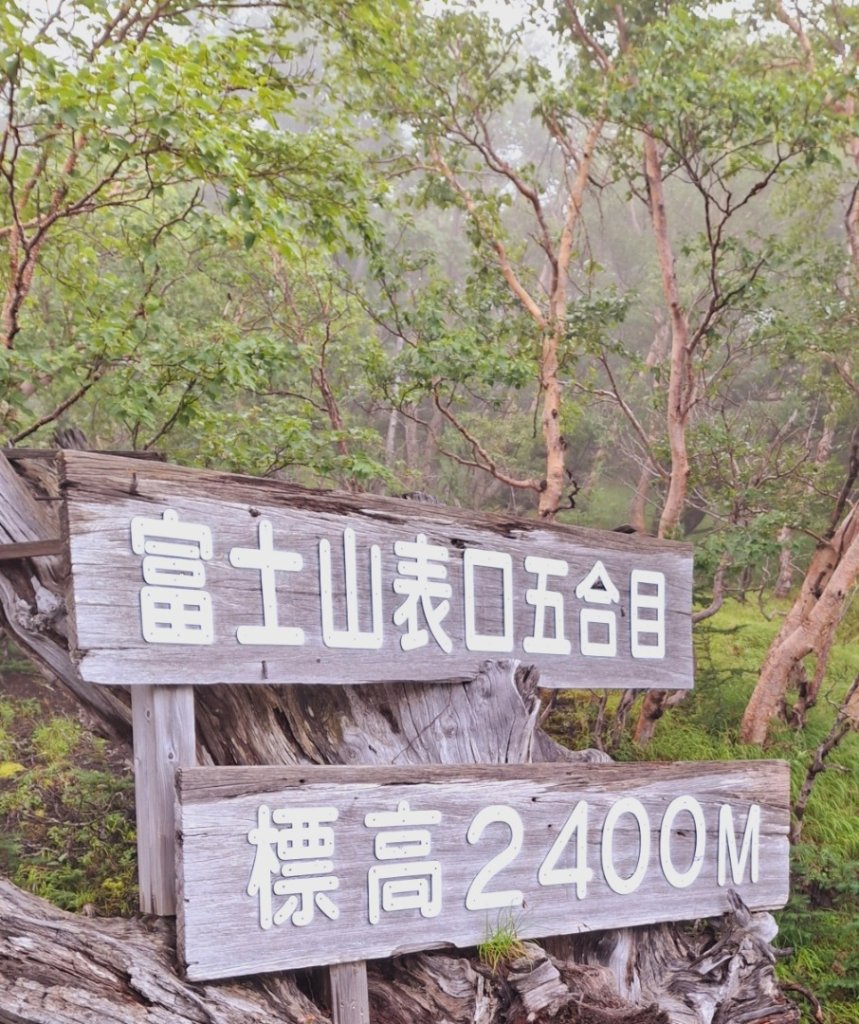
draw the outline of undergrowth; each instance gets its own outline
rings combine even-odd
[[[0,870],[18,884],[71,911],[90,905],[103,914],[126,914],[136,909],[133,791],[128,769],[110,761],[105,745],[88,735],[72,718],[46,714],[39,702],[0,695]],[[790,762],[795,797],[815,750],[832,725],[840,698],[859,670],[859,601],[842,625],[821,696],[801,731],[777,724],[765,748],[743,746],[738,739],[739,723],[765,652],[779,622],[777,615],[769,621],[755,605],[727,601],[720,613],[695,627],[696,687],[658,723],[654,740],[643,750],[629,741],[629,729],[612,738],[611,724],[620,694],[610,694],[604,713],[603,743],[618,760],[683,761],[779,758]],[[791,894],[789,905],[776,914],[781,931],[776,943],[790,950],[777,969],[803,1012],[804,1023],[822,1019],[826,1024],[859,1024],[859,734],[851,732],[829,757],[826,770],[818,777],[805,815],[802,841],[793,848]],[[575,748],[593,745],[601,695],[584,691],[564,692],[547,727],[560,741]],[[497,963],[518,949],[515,928],[500,927],[484,942],[483,959]],[[805,989],[823,1005],[823,1018],[815,1017],[813,1005],[800,994]]]
[[[558,740],[572,747],[588,746],[601,738],[606,749],[618,760],[689,761],[777,758],[790,763],[794,799],[817,747],[832,726],[841,696],[859,672],[859,601],[855,602],[840,628],[821,695],[801,731],[777,723],[765,748],[740,744],[738,737],[741,718],[767,649],[789,604],[772,603],[770,621],[755,604],[728,601],[716,616],[697,625],[694,632],[696,664],[695,688],[658,723],[653,741],[645,748],[638,748],[629,740],[629,728],[619,737],[612,737],[611,724],[621,694],[609,694],[602,737],[596,737],[599,694],[564,692],[547,727]],[[824,1024],[859,1024],[859,734],[853,732],[829,755],[826,771],[817,777],[805,815],[801,841],[792,849],[791,897],[787,907],[775,914],[781,930],[775,944],[791,951],[778,964],[779,974],[803,1012],[803,1022],[816,1021],[813,1003],[802,994],[803,989],[821,1001]],[[638,707],[634,706],[629,722],[634,722]]]
[[[72,717],[47,714],[39,701],[0,694],[0,871],[20,887],[45,898],[64,909],[75,912],[85,909],[105,916],[133,913],[137,905],[135,832],[132,782],[126,769],[110,763],[105,743],[86,732]]]

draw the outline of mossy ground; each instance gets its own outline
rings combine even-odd
[[[132,778],[126,752],[114,750],[80,726],[70,708],[63,709],[63,698],[26,670],[26,664],[8,656],[0,667],[0,871],[18,885],[70,911],[86,910],[103,915],[123,915],[137,909],[136,852]]]
[[[855,603],[842,624],[819,701],[801,731],[777,723],[765,748],[745,746],[738,739],[740,721],[765,653],[790,602],[727,602],[718,614],[695,628],[696,678],[694,690],[659,722],[653,740],[644,750],[631,743],[627,732],[609,752],[619,760],[681,761],[777,758],[791,763],[794,798],[803,780],[815,750],[832,726],[840,698],[859,671],[859,600]],[[778,944],[793,951],[778,963],[781,979],[810,991],[822,1004],[825,1024],[859,1024],[859,733],[850,733],[827,760],[827,770],[817,778],[805,816],[801,842],[792,851],[792,895],[787,907],[776,914],[780,929]],[[597,697],[581,692],[564,692],[547,727],[558,740],[576,748],[592,744],[597,711]],[[793,993],[808,1022],[815,1020],[812,1004],[797,992]],[[611,696],[607,718],[610,723],[619,695]]]

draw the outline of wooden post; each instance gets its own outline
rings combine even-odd
[[[175,774],[179,766],[193,766],[196,761],[194,701],[193,686],[132,686],[132,706],[139,887],[141,912],[170,917],[176,914],[175,831]]]
[[[366,961],[357,961],[348,963],[333,965],[329,968],[329,976],[332,1016],[333,1024],[369,1024],[369,1003]]]

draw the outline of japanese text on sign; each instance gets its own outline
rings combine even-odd
[[[499,516],[374,496],[312,491],[269,480],[257,480],[85,452],[66,452],[63,456],[63,524],[69,547],[70,649],[83,679],[98,684],[151,685],[267,684],[448,683],[473,679],[487,660],[524,661],[537,669],[542,687],[689,689],[694,684],[691,636],[692,546],[619,532]]]
[[[754,803],[737,815],[729,802],[718,806],[715,824],[706,822],[702,804],[690,795],[679,795],[669,803],[659,821],[653,822],[641,801],[627,796],[611,804],[601,823],[596,823],[587,800],[576,800],[541,862],[535,879],[538,887],[574,886],[575,901],[587,900],[589,886],[598,871],[611,892],[626,896],[638,891],[651,871],[658,870],[667,884],[677,890],[691,887],[703,870],[709,831],[716,836],[715,874],[717,886],[759,883],[761,807]],[[258,897],[259,925],[263,929],[288,922],[300,928],[314,923],[314,907],[332,921],[340,917],[336,903],[327,894],[341,887],[336,872],[336,807],[271,808],[262,804],[247,839],[256,849],[246,893]],[[365,872],[368,924],[378,926],[382,914],[417,909],[424,918],[436,917],[442,912],[442,862],[429,858],[432,839],[428,826],[441,824],[443,814],[437,809],[412,810],[404,799],[394,811],[367,813],[364,819],[365,828],[381,830],[363,847],[370,865]],[[499,824],[506,829],[507,840],[500,852],[476,869],[466,891],[445,895],[474,912],[523,907],[527,901],[523,889],[499,887],[505,870],[514,866],[525,844],[526,824],[520,812],[504,803],[479,808],[465,831],[468,845],[479,847],[486,831]],[[632,819],[632,870],[619,871],[615,837],[624,832],[625,818]],[[681,830],[693,836],[693,849],[680,854],[689,862],[680,870],[674,848]],[[588,864],[589,828],[598,830],[600,854],[596,869]],[[274,914],[272,896],[288,897]],[[658,833],[658,848],[651,850],[651,832]]]
[[[567,608],[572,609],[578,653],[587,658],[615,658],[619,650],[621,585],[627,589],[629,606],[628,643],[632,659],[664,659],[666,654],[666,580],[664,572],[633,567],[627,579],[614,578],[599,558],[576,580],[566,559],[527,555],[521,564],[529,584],[519,595],[514,590],[514,559],[508,552],[467,546],[461,555],[461,588],[455,593],[447,570],[457,554],[417,533],[414,539],[393,542],[396,576],[383,582],[382,553],[377,543],[360,552],[355,531],[347,526],[336,540],[318,540],[318,567],[311,589],[318,606],[322,645],[332,649],[372,650],[382,648],[387,630],[394,630],[400,650],[410,652],[430,645],[449,655],[454,643],[448,626],[456,606],[464,623],[463,645],[470,652],[509,654],[515,650],[515,621],[525,622],[520,648],[527,654],[569,655],[574,641],[567,634]],[[131,550],[142,557],[139,605],[143,640],[152,644],[214,644],[216,633],[214,606],[206,587],[205,563],[213,558],[213,535],[208,525],[181,522],[175,509],[166,509],[160,517],[134,517],[130,524]],[[227,553],[229,565],[236,571],[256,574],[259,597],[258,622],[234,628],[235,641],[248,646],[302,646],[310,641],[304,628],[282,620],[280,594],[287,600],[294,580],[314,572],[301,553],[276,545],[271,521],[260,518],[254,546],[232,546]],[[491,628],[479,621],[483,590],[490,582],[498,598],[498,614]],[[334,563],[338,560],[342,587],[334,586]],[[307,580],[301,580],[302,593],[307,591]]]
[[[371,958],[446,944],[461,947],[478,944],[502,922],[511,922],[522,939],[723,914],[735,891],[751,910],[781,907],[788,897],[789,765],[776,761],[721,764],[455,766],[185,769],[180,774],[182,924],[189,975],[200,978]],[[224,949],[224,928],[236,937],[231,949]]]

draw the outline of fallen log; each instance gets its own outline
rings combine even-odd
[[[767,915],[751,915],[739,904],[733,914],[678,941],[678,929],[666,926],[579,937],[571,960],[558,960],[534,943],[524,943],[522,954],[495,974],[474,958],[435,953],[417,954],[374,963],[369,970],[371,1018],[374,1024],[526,1024],[668,1024],[745,1022],[749,1024],[796,1024],[800,1013],[779,993],[773,974]],[[188,983],[175,971],[175,930],[172,920],[140,916],[133,919],[101,919],[66,913],[0,879],[0,1023],[5,1024],[304,1024],[327,1024],[331,1017],[323,999],[312,1000],[310,976],[270,975],[240,982]]]

